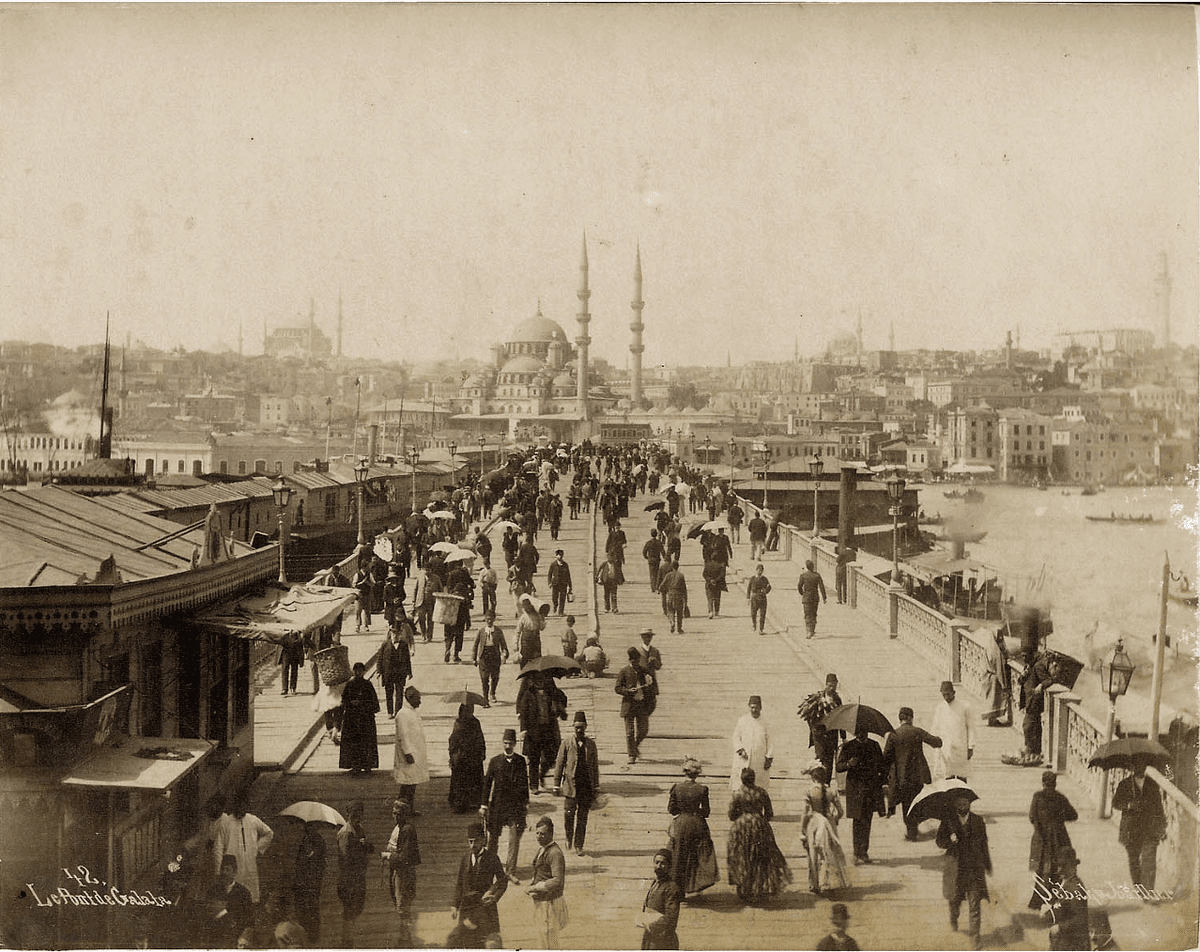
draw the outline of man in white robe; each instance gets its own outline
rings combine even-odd
[[[967,781],[967,763],[973,755],[973,744],[970,720],[970,712],[963,701],[956,699],[953,683],[949,681],[942,681],[940,689],[943,701],[936,706],[932,719],[931,732],[942,739],[944,745],[935,751],[932,772],[934,780],[953,777]]]
[[[760,695],[752,695],[748,701],[748,712],[739,719],[733,733],[731,746],[733,753],[730,780],[731,792],[741,788],[741,771],[748,767],[754,770],[757,786],[766,790],[769,785],[769,769],[773,760],[773,749],[765,723],[761,720],[762,704]]]
[[[405,691],[403,703],[395,716],[395,739],[393,777],[399,786],[399,798],[407,801],[413,809],[411,815],[419,816],[414,803],[417,784],[428,782],[430,778],[423,724],[417,710],[421,702],[421,694],[415,686],[410,685]]]

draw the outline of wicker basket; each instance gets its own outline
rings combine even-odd
[[[329,648],[314,653],[313,659],[317,666],[322,682],[326,685],[332,687],[343,683],[351,679],[352,673],[348,658],[348,647],[343,645],[335,645]]]
[[[439,624],[452,625],[457,622],[461,606],[464,600],[462,596],[439,592],[435,594],[435,605],[433,610],[432,621]]]

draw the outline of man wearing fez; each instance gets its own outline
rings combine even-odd
[[[834,760],[839,743],[845,736],[844,731],[828,729],[817,721],[809,722],[810,731],[809,746],[814,749],[814,755],[826,769],[827,778],[834,778]],[[835,708],[842,705],[842,700],[837,692],[838,678],[836,674],[830,672],[826,677],[823,692],[831,708]]]
[[[508,878],[497,856],[486,848],[486,835],[482,823],[474,822],[468,827],[467,834],[469,849],[460,860],[451,913],[456,925],[447,939],[446,948],[483,949],[492,943],[499,945],[501,932],[497,903],[507,889]]]
[[[669,848],[661,848],[655,854],[653,859],[655,879],[651,882],[644,900],[641,912],[635,919],[635,923],[642,931],[641,949],[646,950],[676,950],[680,947],[677,927],[681,901],[684,897],[682,890],[673,880],[670,872],[674,856]]]
[[[586,736],[587,720],[585,712],[575,711],[573,722],[573,736],[562,740],[556,758],[554,772],[554,793],[565,796],[564,813],[564,830],[568,849],[573,847],[578,855],[583,856],[590,807],[598,791],[599,784],[598,753],[595,741]]]
[[[488,848],[498,855],[498,846],[501,829],[508,828],[509,833],[504,866],[509,883],[520,884],[516,874],[520,840],[526,827],[526,818],[529,801],[529,773],[525,758],[515,752],[516,730],[509,728],[504,730],[502,737],[503,753],[491,758],[485,774],[480,813],[488,833]]]

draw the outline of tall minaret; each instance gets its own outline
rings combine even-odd
[[[1167,253],[1164,251],[1159,253],[1159,261],[1160,269],[1154,280],[1154,293],[1162,328],[1162,347],[1167,347],[1171,344],[1170,313],[1171,279],[1169,275]]]
[[[268,342],[267,321],[264,316],[263,323],[263,352],[264,356],[267,355],[268,348],[267,347]]]
[[[640,241],[637,247],[634,277],[634,300],[630,303],[634,313],[630,328],[633,333],[633,338],[630,347],[632,358],[631,387],[631,405],[636,409],[642,401],[642,355],[645,349],[642,340],[643,325],[642,314],[644,303],[642,296],[642,271],[640,257]]]
[[[343,350],[342,346],[343,336],[343,321],[342,298],[341,292],[339,290],[338,305],[337,330],[337,350],[336,354],[339,359],[343,357]]]
[[[580,302],[580,310],[577,316],[579,332],[575,340],[577,348],[577,400],[581,419],[585,420],[589,419],[588,402],[588,346],[590,342],[588,327],[591,317],[588,308],[590,293],[588,285],[588,260],[586,242],[586,232],[584,232],[580,267],[581,281],[577,296]]]
[[[1005,369],[1011,371],[1014,365],[1013,358],[1013,334],[1009,330],[1006,335],[1005,350]]]

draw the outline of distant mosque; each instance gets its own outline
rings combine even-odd
[[[465,377],[456,396],[460,411],[454,418],[457,423],[484,425],[496,430],[502,422],[510,439],[523,434],[547,435],[556,440],[575,440],[593,433],[597,419],[618,405],[618,400],[590,368],[588,355],[590,322],[587,244],[584,236],[580,268],[579,311],[576,317],[578,328],[573,347],[561,325],[543,315],[539,301],[537,313],[517,325],[506,342],[492,345],[490,367]],[[642,309],[642,274],[639,247],[635,258],[631,356],[630,404],[637,406],[642,398]]]

